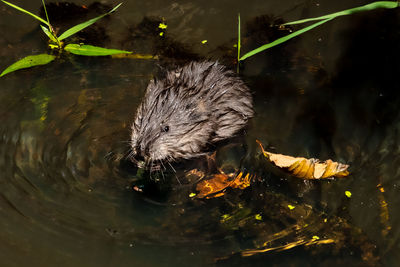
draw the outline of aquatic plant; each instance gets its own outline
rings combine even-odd
[[[70,28],[58,36],[50,23],[44,0],[42,0],[43,6],[46,16],[46,20],[16,5],[3,0],[0,1],[22,12],[31,16],[41,22],[40,27],[49,39],[49,47],[53,50],[57,51],[59,54],[65,51],[73,54],[85,56],[105,56],[119,54],[129,54],[133,52],[123,50],[111,49],[89,45],[83,44],[73,44],[75,43],[64,44],[63,40],[73,35],[98,21],[100,19],[116,11],[122,4],[122,2],[108,12],[104,14],[74,26]],[[0,75],[0,77],[17,70],[47,64],[53,61],[56,57],[55,55],[43,53],[45,54],[32,55],[25,57],[6,68]]]
[[[308,31],[338,17],[371,10],[382,8],[389,9],[397,8],[400,6],[400,2],[396,1],[378,1],[362,6],[354,8],[349,9],[342,11],[318,17],[311,18],[299,20],[283,24],[282,26],[293,25],[300,24],[312,21],[319,21],[302,29],[296,31],[278,39],[270,43],[265,44],[255,49],[248,52],[242,56],[240,56],[240,14],[238,17],[238,62],[242,61],[252,56],[275,46],[287,41]]]

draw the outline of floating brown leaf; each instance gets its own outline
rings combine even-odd
[[[225,191],[228,187],[233,188],[244,189],[249,186],[250,186],[250,182],[253,176],[249,174],[244,175],[241,171],[237,176],[232,179],[231,177],[225,174],[215,174],[212,178],[202,181],[197,184],[196,189],[199,193],[195,197],[202,198],[212,198],[221,196],[225,194]]]
[[[344,164],[327,160],[321,163],[318,159],[312,158],[308,159],[301,157],[295,157],[279,154],[272,153],[265,150],[264,149],[260,141],[256,140],[260,146],[265,157],[269,159],[276,166],[284,169],[294,176],[305,179],[320,179],[332,177],[344,177],[349,175],[348,169],[349,165]]]

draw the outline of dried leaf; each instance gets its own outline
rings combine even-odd
[[[312,158],[308,159],[301,157],[295,157],[279,154],[272,153],[265,150],[264,149],[260,141],[256,140],[260,146],[265,157],[269,159],[273,164],[280,168],[284,169],[292,175],[299,178],[308,179],[320,179],[332,177],[344,177],[349,175],[348,169],[349,165],[336,162],[331,161],[333,160],[327,160],[321,163],[318,159]]]
[[[248,173],[245,176],[241,171],[236,177],[232,178],[225,174],[216,174],[211,178],[200,182],[196,185],[196,189],[199,193],[195,197],[202,198],[212,198],[219,197],[225,194],[225,189],[230,188],[244,189],[250,186],[250,182],[253,176]]]
[[[221,174],[216,174],[213,178],[201,181],[201,182],[196,185],[196,190],[200,192],[197,195],[198,198],[203,198],[212,194],[214,194],[223,190],[229,186],[230,182],[231,181],[228,181],[229,177],[227,175]]]

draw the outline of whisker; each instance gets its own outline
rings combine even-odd
[[[176,173],[176,171],[172,165],[170,161],[171,158],[172,160],[172,157],[168,157],[170,158],[167,158],[167,162],[169,166],[170,166],[174,173],[174,175],[179,184],[179,185],[183,185],[182,184]]]
[[[134,156],[135,154],[133,150],[129,150],[131,151],[127,154],[126,158],[131,159],[133,161],[137,161]]]
[[[166,180],[164,174],[162,170],[160,170],[162,176],[164,181]]]
[[[167,162],[171,168],[174,172],[175,174],[176,172],[176,171],[168,159]]]
[[[162,165],[162,169],[160,169],[160,171],[163,177],[163,178],[165,182],[165,177],[163,171],[163,170],[167,170],[166,169],[165,165],[164,165],[162,160],[159,160],[161,167]]]
[[[129,160],[136,164],[138,164],[138,162],[139,162],[135,156],[136,156],[136,154],[133,150],[129,150],[131,151],[126,155],[125,154],[124,158]]]
[[[149,176],[150,174],[150,179],[152,179],[151,173],[152,175],[152,170],[153,160],[151,160],[150,165],[150,169]]]
[[[114,154],[113,151],[111,151],[107,153],[104,157],[106,160],[111,159]]]
[[[162,160],[159,160],[159,161],[162,166],[165,171],[166,169],[165,165],[164,165]]]
[[[174,173],[174,175],[180,186],[181,185],[182,187],[182,184],[176,173]]]

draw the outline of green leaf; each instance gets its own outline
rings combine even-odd
[[[49,63],[55,59],[55,56],[46,54],[38,54],[40,55],[36,55],[28,56],[16,62],[5,69],[0,75],[0,77],[1,77],[11,72],[13,72],[20,69],[29,68],[35,66],[48,64]]]
[[[371,10],[381,8],[396,8],[400,6],[400,2],[392,1],[380,1],[376,2],[362,6],[330,14],[323,16],[295,21],[284,24],[282,25],[288,25],[299,24],[307,22],[319,20],[319,22],[313,24],[305,28],[292,33],[288,35],[278,39],[273,42],[264,45],[249,52],[242,56],[239,60],[243,60],[256,54],[280,44],[289,40],[316,27],[329,21],[339,16],[348,15],[359,12]]]
[[[91,25],[100,19],[109,14],[113,12],[123,4],[121,3],[120,3],[111,10],[108,12],[95,18],[89,20],[80,24],[76,25],[62,33],[58,38],[60,41],[78,32]]]
[[[379,2],[374,2],[366,5],[354,8],[349,9],[342,11],[318,17],[299,20],[283,24],[284,25],[291,25],[305,23],[310,21],[321,20],[329,19],[334,18],[341,16],[348,15],[364,11],[375,10],[373,9],[383,8],[390,9],[399,7],[400,3],[400,2],[390,1],[377,1]]]
[[[49,38],[49,39],[55,43],[59,43],[58,42],[56,38],[49,29],[42,25],[40,25],[43,31]]]
[[[77,55],[90,56],[105,56],[119,54],[129,54],[133,52],[128,51],[113,49],[109,49],[95,46],[79,44],[69,44],[64,47],[65,50],[69,52]]]
[[[18,6],[3,0],[0,0],[1,1],[6,4],[18,10],[31,16],[48,26],[49,26],[49,23],[43,19],[36,15],[20,7],[18,7]]]
[[[241,61],[256,54],[280,44],[289,40],[297,36],[314,28],[333,19],[334,18],[330,18],[313,24],[309,26],[297,31],[285,36],[278,39],[270,43],[266,44],[251,51],[247,53],[240,58]]]
[[[48,24],[51,25],[49,19],[46,7],[45,1],[43,0],[42,0],[42,4],[46,17]]]

